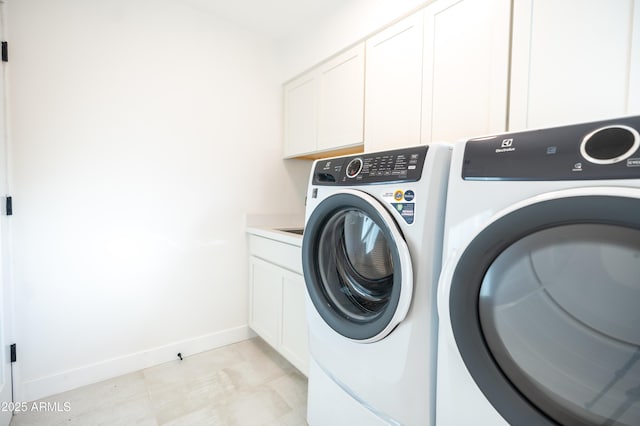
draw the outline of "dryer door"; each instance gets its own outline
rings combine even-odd
[[[474,238],[462,255],[453,276],[450,297],[450,310],[454,335],[465,364],[483,393],[506,420],[513,424],[640,425],[640,199],[620,196],[590,196],[586,195],[538,202],[508,213],[492,223]]]
[[[413,288],[413,272],[408,248],[397,224],[385,207],[374,198],[364,192],[346,189],[328,197],[318,204],[311,215],[305,227],[302,249],[304,275],[308,293],[317,311],[327,324],[342,336],[364,343],[372,342],[385,338],[404,318],[410,305]]]

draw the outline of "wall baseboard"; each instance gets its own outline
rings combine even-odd
[[[177,342],[84,366],[48,376],[22,382],[16,389],[17,396],[16,401],[32,401],[87,385],[105,380],[177,359],[176,356],[179,351],[185,356],[191,355],[214,349],[251,338],[256,336],[247,326],[241,326]]]

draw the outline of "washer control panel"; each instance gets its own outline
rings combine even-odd
[[[395,182],[409,182],[418,181],[421,177],[428,149],[427,145],[410,148],[372,153],[367,153],[316,161],[313,175],[313,185],[353,185]]]
[[[583,124],[505,134],[481,138],[471,139],[466,142],[462,172],[462,178],[469,180],[529,180],[533,181],[560,180],[631,179],[640,177],[640,116],[636,116]]]

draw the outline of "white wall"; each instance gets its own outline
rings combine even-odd
[[[20,357],[16,366],[16,401],[29,400],[173,358],[179,350],[186,355],[247,337],[247,271],[244,220],[245,213],[302,213],[308,162],[281,161],[281,70],[272,48],[257,37],[238,31],[189,4],[166,0],[111,0],[107,2],[79,0],[21,0],[9,2],[11,147],[13,164],[15,332]]]
[[[197,2],[162,0],[63,1],[21,0],[9,2],[9,38],[11,50],[9,85],[10,106],[11,184],[15,214],[12,219],[14,270],[14,336],[20,352],[16,369],[16,400],[30,400],[174,358],[177,352],[194,353],[248,337],[245,217],[260,214],[303,215],[309,161],[281,161],[281,83],[426,3],[422,0],[352,0],[327,14],[327,18],[276,45],[215,17]]]
[[[432,2],[434,0],[350,0],[344,2],[342,8],[337,8],[323,19],[316,21],[315,25],[309,25],[304,33],[295,34],[287,39],[280,41],[278,51],[282,72],[282,80],[287,81],[352,44],[367,37],[383,28],[392,22]]]

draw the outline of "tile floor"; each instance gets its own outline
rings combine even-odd
[[[52,425],[228,425],[232,426],[273,425],[291,426],[306,425],[307,379],[258,337],[218,349],[198,354],[126,375],[56,395],[42,400],[60,408],[58,412],[29,412],[17,414],[11,422],[12,426]],[[65,402],[71,409],[64,413]]]

